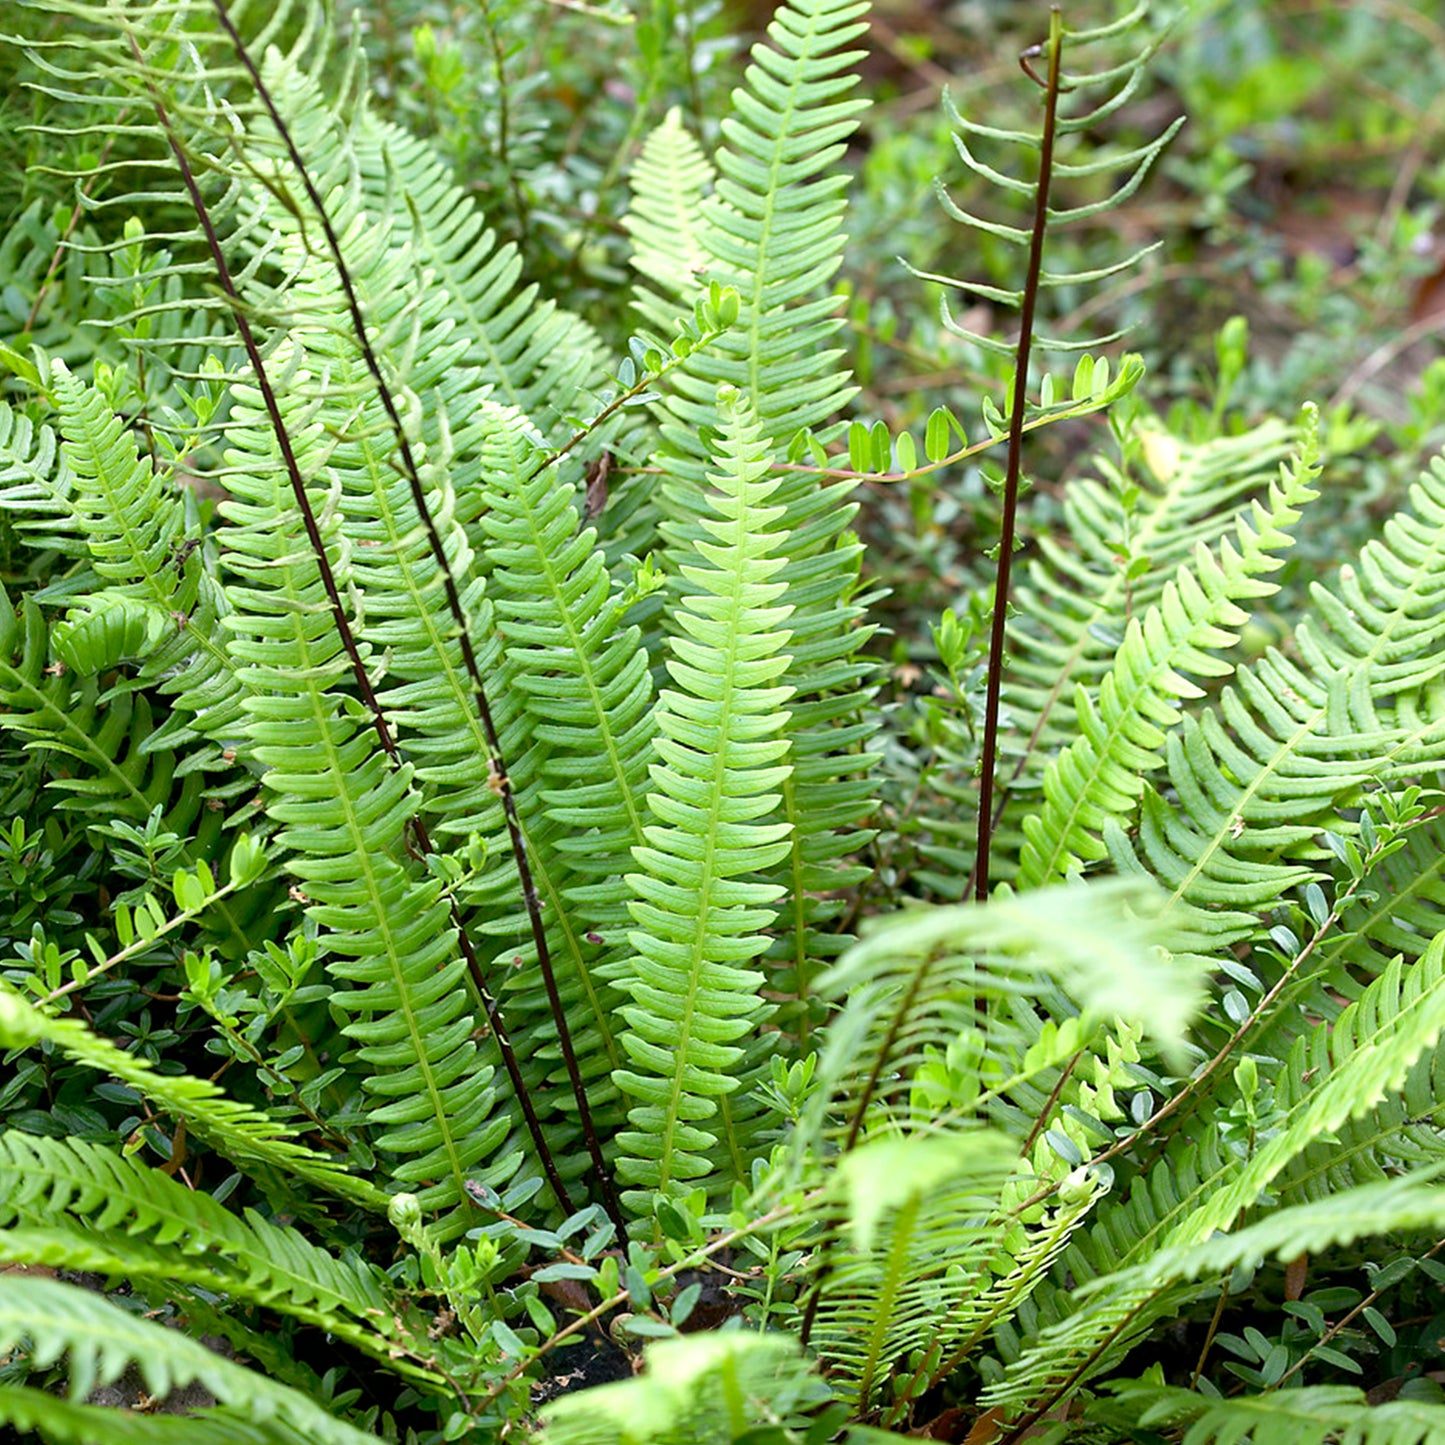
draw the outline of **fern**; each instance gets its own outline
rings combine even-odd
[[[377,1438],[330,1416],[306,1396],[218,1356],[185,1335],[133,1315],[102,1298],[75,1287],[40,1278],[10,1278],[0,1299],[0,1350],[25,1349],[32,1368],[44,1368],[68,1353],[70,1377],[70,1408],[50,1409],[44,1397],[30,1390],[0,1392],[0,1418],[64,1431],[88,1420],[92,1429],[111,1416],[106,1411],[77,1415],[78,1405],[96,1385],[109,1384],[132,1366],[139,1371],[148,1394],[161,1399],[180,1386],[197,1382],[223,1404],[244,1409],[268,1439],[293,1440],[298,1436],[321,1445],[352,1445]],[[244,1430],[228,1436],[219,1420],[214,1427],[220,1438],[246,1439]]]
[[[1181,674],[1217,675],[1228,669],[1206,651],[1233,645],[1247,616],[1234,604],[1237,598],[1268,596],[1275,589],[1257,576],[1280,565],[1272,552],[1291,544],[1286,529],[1300,519],[1300,508],[1316,496],[1309,483],[1319,473],[1313,413],[1307,419],[1302,453],[1293,468],[1282,469],[1281,485],[1271,488],[1268,507],[1254,503],[1252,525],[1237,522],[1238,551],[1225,540],[1217,558],[1200,545],[1191,568],[1181,567],[1154,605],[1130,623],[1111,669],[1101,681],[1097,704],[1080,688],[1074,706],[1078,736],[1051,763],[1043,778],[1044,805],[1040,814],[1026,820],[1016,885],[1025,890],[1055,880],[1067,872],[1074,857],[1098,859],[1106,855],[1098,836],[1108,820],[1127,827],[1144,778],[1159,765],[1165,729],[1179,721],[1176,697],[1198,691]]]
[[[399,1334],[388,1329],[388,1298],[380,1273],[353,1259],[335,1259],[290,1229],[281,1228],[252,1213],[244,1222],[211,1200],[136,1162],[83,1142],[37,1139],[10,1130],[0,1136],[0,1250],[7,1261],[126,1276],[131,1280],[199,1288],[280,1311],[321,1328],[384,1360],[396,1350]]]
[[[1399,1400],[1377,1405],[1368,1404],[1363,1391],[1347,1386],[1318,1386],[1225,1400],[1208,1400],[1181,1388],[1143,1387],[1125,1395],[1121,1403],[1132,1410],[1143,1427],[1190,1425],[1184,1436],[1186,1445],[1233,1445],[1246,1439],[1257,1445],[1323,1445],[1327,1440],[1345,1445],[1427,1445],[1445,1426],[1445,1407],[1424,1402]]]
[[[167,1075],[94,1033],[78,1020],[47,1017],[12,992],[0,987],[0,1042],[7,1048],[23,1048],[44,1040],[89,1067],[110,1074],[131,1086],[163,1110],[185,1121],[192,1131],[243,1166],[273,1168],[302,1178],[329,1193],[380,1211],[386,1207],[385,1196],[368,1182],[349,1175],[334,1161],[291,1140],[288,1130],[254,1109],[225,1098],[214,1084],[185,1075]]]
[[[622,1180],[649,1188],[632,1191],[626,1202],[641,1213],[654,1196],[690,1180],[746,1175],[737,1134],[702,1127],[740,1082],[731,1070],[744,1052],[736,1044],[765,1013],[761,974],[746,965],[767,947],[763,934],[782,889],[751,877],[786,854],[788,824],[763,821],[779,802],[774,790],[788,774],[784,705],[792,690],[778,682],[788,665],[787,606],[772,606],[782,594],[783,536],[774,530],[784,511],[767,503],[779,484],[766,476],[766,455],[757,418],[736,393],[721,400],[727,420],[712,481],[719,491],[703,524],[714,540],[698,544],[698,563],[681,569],[687,586],[666,665],[675,687],[660,695],[646,841],[634,851],[639,871],[631,875],[634,957],[617,982],[634,1000],[620,1011],[629,1026],[620,1041],[632,1065],[614,1074],[618,1087],[638,1101],[628,1116],[633,1129],[620,1135]]]

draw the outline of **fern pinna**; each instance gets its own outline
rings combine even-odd
[[[1142,361],[1086,356],[1066,379],[1040,373],[1031,321],[1039,290],[1086,287],[1128,262],[1058,271],[1044,259],[1054,231],[1132,193],[1169,138],[1089,150],[1141,84],[1146,54],[1073,75],[1071,58],[1144,17],[1072,32],[1058,13],[1024,67],[1042,85],[1040,127],[997,126],[945,107],[958,157],[1000,201],[1033,205],[1033,226],[999,220],[944,188],[949,218],[1030,252],[1022,287],[926,276],[1025,312],[1017,339],[973,338],[1013,360],[1011,413],[982,397],[982,431],[937,413],[927,457],[858,410],[838,296],[863,0],[792,0],[779,8],[716,129],[670,110],[639,148],[627,215],[635,335],[582,292],[595,326],[524,274],[538,236],[500,244],[472,191],[371,97],[360,37],[341,63],[319,4],[66,3],[66,30],[37,36],[37,105],[74,144],[117,122],[69,229],[28,203],[0,243],[27,327],[0,337],[0,521],[8,601],[0,615],[4,921],[0,1103],[0,1263],[127,1278],[128,1295],[0,1273],[0,1421],[54,1440],[343,1441],[402,1438],[685,1441],[977,1438],[1284,1435],[1429,1439],[1438,1404],[1379,1414],[1312,1372],[1339,1356],[1333,1324],[1219,1401],[1135,1370],[1128,1353],[1183,1312],[1229,1311],[1234,1277],[1286,1256],[1439,1229],[1442,980],[1440,588],[1445,472],[1438,464],[1272,650],[1246,652],[1250,608],[1298,605],[1287,561],[1323,474],[1316,417],[1223,427],[1217,410],[1175,435],[1142,408],[1116,417],[1119,461],[1096,460],[1040,506],[1006,486],[1031,546],[1011,607],[996,605],[998,804],[979,796],[977,738],[910,775],[908,703],[880,708],[881,652],[857,519],[868,460],[915,484],[1008,440],[1019,484],[1027,434],[1107,408],[1141,386]],[[903,843],[895,802],[906,777],[926,868],[897,886],[955,899],[1004,878],[987,902],[883,910],[869,888]],[[86,1399],[134,1365],[152,1394],[197,1381],[212,1400],[180,1424]],[[642,1372],[598,1394],[553,1400],[602,1327]],[[491,75],[507,80],[521,7],[487,9]],[[511,211],[529,216],[526,177],[511,176]],[[47,868],[73,875],[53,896],[31,881]],[[217,1335],[256,1369],[200,1347]]]

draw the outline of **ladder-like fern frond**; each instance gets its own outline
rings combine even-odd
[[[775,530],[784,510],[768,503],[779,483],[769,476],[759,421],[735,391],[721,403],[728,419],[711,479],[717,489],[702,523],[711,539],[697,544],[697,561],[680,567],[685,588],[666,662],[674,687],[659,694],[646,842],[634,851],[638,871],[631,874],[634,956],[617,982],[634,1000],[620,1011],[628,1026],[621,1043],[631,1063],[613,1076],[636,1103],[629,1115],[632,1129],[620,1135],[622,1179],[645,1187],[631,1194],[631,1207],[649,1211],[654,1192],[675,1190],[696,1179],[715,1185],[747,1174],[736,1132],[705,1127],[740,1081],[732,1070],[744,1053],[738,1043],[768,1011],[760,991],[765,976],[748,965],[768,946],[764,933],[782,889],[755,877],[787,852],[789,824],[765,821],[779,803],[775,790],[789,774],[785,705],[789,606],[778,606],[787,535]]]
[[[0,1390],[0,1418],[36,1424],[43,1430],[55,1422],[63,1429],[84,1421],[101,1432],[88,1439],[111,1438],[106,1423],[112,1412],[96,1410],[77,1415],[81,1402],[96,1385],[111,1383],[132,1366],[141,1374],[147,1394],[162,1399],[182,1385],[198,1383],[223,1404],[245,1410],[268,1440],[293,1442],[298,1438],[320,1445],[374,1445],[376,1437],[336,1419],[303,1394],[210,1351],[181,1332],[136,1316],[88,1290],[43,1278],[8,1277],[0,1299],[0,1350],[8,1355],[23,1346],[34,1368],[43,1368],[68,1354],[70,1377],[70,1409],[51,1413],[37,1391]],[[247,1440],[247,1433],[227,1434],[217,1421],[210,1438]]]
[[[1216,555],[1200,544],[1191,566],[1181,566],[1152,606],[1130,621],[1112,667],[1100,684],[1096,700],[1080,686],[1073,705],[1078,735],[1044,772],[1042,811],[1023,822],[1025,839],[1015,886],[1030,889],[1064,876],[1078,859],[1098,859],[1107,855],[1099,836],[1108,820],[1127,827],[1145,778],[1161,763],[1166,729],[1180,721],[1179,698],[1200,695],[1186,675],[1219,676],[1230,669],[1212,650],[1232,646],[1247,616],[1236,601],[1272,595],[1277,586],[1261,577],[1281,565],[1278,553],[1293,544],[1288,529],[1299,520],[1301,508],[1316,496],[1310,484],[1318,475],[1316,424],[1311,410],[1300,455],[1269,491],[1267,506],[1255,501],[1250,520],[1237,519],[1234,546],[1226,538]]]

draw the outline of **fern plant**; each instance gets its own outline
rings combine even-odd
[[[753,53],[711,153],[673,110],[639,147],[623,229],[637,276],[632,334],[608,335],[523,277],[526,236],[499,245],[483,212],[424,143],[380,113],[359,51],[312,1],[253,8],[189,2],[35,7],[75,23],[30,35],[45,131],[76,141],[115,120],[107,164],[78,176],[81,208],[67,231],[28,208],[10,222],[0,261],[27,302],[0,411],[0,743],[16,899],[65,870],[47,912],[32,897],[4,921],[0,1262],[88,1273],[99,1287],[0,1273],[0,1420],[48,1440],[1032,1439],[1175,1428],[1212,1440],[1294,1427],[1383,1439],[1440,1429],[1440,1405],[1372,1414],[1311,1371],[1221,1401],[1125,1358],[1183,1312],[1228,1308],[1227,1282],[1290,1252],[1439,1228],[1439,1040],[1445,1029],[1437,796],[1445,468],[1316,594],[1285,646],[1245,657],[1246,610],[1270,597],[1324,465],[1314,412],[1233,435],[1169,436],[1137,398],[1113,415],[1123,459],[1071,484],[1009,612],[1025,437],[1117,404],[1142,385],[1142,364],[1087,354],[1067,377],[1038,369],[1039,293],[1091,282],[1044,264],[1050,228],[1099,213],[1051,191],[1124,166],[1128,196],[1167,140],[1072,157],[1141,84],[1144,56],[1107,52],[1140,16],[1073,33],[1058,13],[1025,64],[1043,100],[1034,131],[950,113],[961,161],[1033,214],[1028,226],[977,215],[947,198],[963,226],[1027,248],[1007,407],[985,402],[981,430],[935,412],[923,445],[851,416],[838,298],[862,0],[788,0]],[[864,549],[851,530],[865,473],[916,483],[995,446],[1007,446],[980,786],[936,773],[921,803],[931,883],[951,904],[880,912],[869,894],[876,795],[898,740],[880,703]],[[150,1396],[202,1386],[211,1402],[180,1422],[139,1409],[103,1410],[90,1393],[134,1367]],[[571,1394],[610,1351],[646,1367],[636,1379]],[[504,224],[525,230],[530,207],[517,174]],[[1069,68],[1092,45],[1107,51],[1092,77]]]

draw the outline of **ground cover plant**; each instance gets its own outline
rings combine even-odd
[[[1131,208],[1166,180],[1231,226],[1224,140],[1177,151],[1178,118],[1139,107],[1159,72],[1208,98],[1204,15],[1030,13],[1009,99],[944,105],[931,239],[890,272],[852,258],[920,157],[867,118],[928,56],[919,36],[870,54],[866,0],[789,0],[736,68],[729,18],[702,7],[378,11],[373,28],[313,5],[48,3],[5,8],[11,73],[30,87],[0,264],[6,278],[0,453],[0,1113],[0,1424],[47,1440],[676,1442],[1435,1440],[1445,1429],[1438,1381],[1445,935],[1439,766],[1445,754],[1445,464],[1421,458],[1438,428],[1438,368],[1393,421],[1305,404],[1255,365],[1242,318],[1211,332],[1208,385],[1184,377],[1186,352],[1086,332],[1096,306],[1129,309],[1152,262]],[[887,355],[944,363],[945,381],[889,390]],[[1302,305],[1319,283],[1303,268],[1277,280]],[[1424,226],[1402,195],[1393,225]]]

